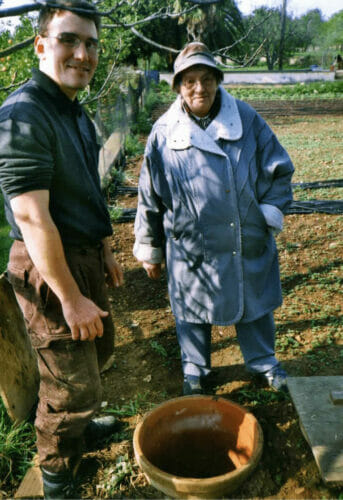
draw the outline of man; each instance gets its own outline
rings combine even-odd
[[[67,498],[73,495],[72,476],[84,448],[84,438],[95,439],[113,431],[115,423],[111,420],[91,420],[101,403],[100,372],[113,354],[114,330],[109,313],[104,268],[114,286],[123,284],[123,272],[113,256],[107,238],[112,232],[108,211],[100,189],[98,170],[98,149],[94,127],[77,100],[77,93],[88,85],[94,74],[98,61],[98,40],[100,19],[94,7],[84,0],[55,0],[50,7],[48,1],[41,9],[38,24],[38,33],[34,45],[39,61],[39,70],[34,69],[32,79],[9,97],[0,109],[0,184],[4,194],[6,211],[14,241],[10,254],[7,273],[23,313],[32,344],[36,351],[40,376],[39,400],[35,423],[45,498]]]
[[[155,124],[149,137],[139,183],[139,197],[135,228],[136,239],[133,253],[152,279],[158,279],[161,272],[161,263],[165,256],[171,306],[176,322],[176,332],[181,351],[184,395],[204,393],[211,371],[211,326],[235,324],[238,340],[247,370],[276,390],[287,391],[287,375],[275,356],[275,329],[273,312],[282,302],[277,251],[274,234],[282,229],[283,213],[292,200],[291,179],[294,170],[290,158],[264,120],[246,103],[236,100],[220,84],[224,75],[206,46],[199,42],[192,42],[185,47],[175,60],[172,87],[179,95],[169,109]]]

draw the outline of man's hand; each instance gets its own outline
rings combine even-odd
[[[124,281],[123,271],[120,264],[116,260],[111,250],[107,240],[103,240],[104,248],[104,259],[105,269],[110,279],[111,285],[117,287],[123,285]]]
[[[110,263],[106,263],[106,271],[110,279],[112,286],[118,287],[124,284],[124,278],[122,269],[119,263],[113,258]]]
[[[109,311],[104,311],[98,307],[95,303],[86,297],[80,294],[73,301],[66,301],[62,303],[62,308],[64,317],[71,331],[73,340],[91,341],[98,337],[102,337],[103,333],[103,323],[101,318],[109,316]]]
[[[142,264],[147,273],[148,277],[154,280],[156,280],[160,278],[161,274],[161,263],[153,264],[143,261]]]
[[[80,290],[71,273],[66,260],[60,235],[49,211],[49,190],[38,190],[21,194],[11,199],[11,205],[16,221],[20,228],[27,248],[31,258],[39,272],[48,285],[60,300],[64,317],[71,331],[73,340],[92,340],[103,335],[103,327],[102,318],[108,316],[109,312],[101,310],[93,301],[81,294]],[[121,270],[112,263],[115,269],[110,273],[115,275],[118,283],[122,280]]]

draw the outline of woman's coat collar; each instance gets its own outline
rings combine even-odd
[[[242,123],[235,98],[226,92],[224,88],[220,86],[221,98],[221,107],[218,114],[204,132],[181,108],[181,99],[179,95],[176,100],[165,115],[164,120],[167,125],[167,145],[170,149],[179,150],[186,149],[192,146],[204,150],[217,154],[226,156],[222,149],[214,142],[220,139],[233,141],[238,140],[242,137]]]

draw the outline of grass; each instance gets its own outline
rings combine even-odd
[[[142,394],[140,392],[136,397],[136,398],[124,404],[106,408],[105,412],[114,415],[121,418],[124,417],[131,417],[143,413],[149,409],[151,409],[153,405],[147,400],[148,396],[147,392]]]
[[[34,443],[35,439],[34,430],[32,424],[25,422],[16,426],[10,420],[0,398],[0,498],[2,495],[2,489],[9,486],[13,487],[18,485],[18,481],[22,478],[31,463],[35,451],[35,447]]]
[[[295,171],[292,182],[307,182],[342,179],[343,163],[341,138],[343,133],[343,125],[341,116],[326,116],[312,116],[292,117],[280,121],[278,118],[272,118],[269,122],[281,143],[287,150],[295,166]],[[307,190],[295,188],[294,197],[299,200],[318,199],[330,199],[343,200],[343,188],[338,188]]]

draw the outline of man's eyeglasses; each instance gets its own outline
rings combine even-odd
[[[45,38],[54,38],[58,40],[58,42],[68,48],[78,48],[83,41],[82,41],[78,35],[71,33],[61,33],[55,36],[50,35],[46,35]],[[93,55],[97,54],[100,48],[98,40],[93,38],[89,38],[84,41],[85,46],[88,53],[89,54]]]

